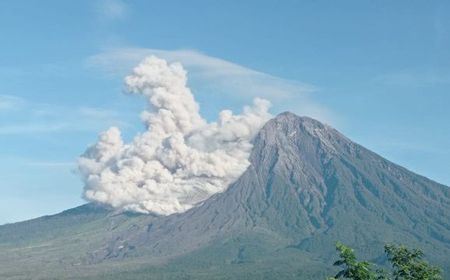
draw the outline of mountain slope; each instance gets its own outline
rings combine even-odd
[[[114,231],[133,223],[141,217],[131,214],[119,214],[107,209],[91,204],[87,204],[82,206],[68,210],[56,215],[46,216],[28,221],[0,226],[0,279],[48,279],[52,276],[69,274],[78,275],[78,271],[83,271],[87,269],[81,266],[89,263],[89,250],[110,239]]]
[[[382,260],[382,246],[389,242],[402,243],[424,249],[429,259],[444,267],[450,267],[447,256],[450,252],[450,189],[394,164],[348,139],[332,128],[312,119],[284,112],[267,123],[254,140],[254,146],[250,159],[251,165],[242,176],[223,193],[216,195],[185,213],[163,217],[117,213],[90,205],[51,217],[0,227],[0,261],[3,278],[23,279],[23,270],[32,270],[38,265],[46,264],[44,278],[50,275],[78,275],[92,280],[95,274],[100,279],[139,279],[145,275],[152,275],[152,279],[177,279],[182,276],[188,279],[228,279],[243,278],[290,279],[317,279],[327,274],[334,256],[334,242],[340,240],[356,248],[359,254],[367,258]],[[117,270],[128,270],[124,274],[108,273],[113,268]]]

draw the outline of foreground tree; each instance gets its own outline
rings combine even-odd
[[[386,245],[385,250],[389,260],[393,267],[393,279],[398,280],[413,280],[417,279],[426,280],[440,280],[444,278],[442,278],[440,269],[429,264],[423,260],[423,251],[416,249],[410,250],[404,246]]]
[[[373,269],[374,265],[366,261],[358,261],[353,250],[349,247],[339,242],[336,245],[336,249],[339,253],[339,259],[333,264],[344,268],[333,277],[328,278],[328,280],[344,279],[363,280],[386,280],[390,279],[397,280],[442,280],[441,271],[439,268],[432,266],[422,259],[423,255],[423,251],[416,249],[410,250],[404,246],[386,245],[385,247],[385,251],[393,269],[391,273],[392,278],[387,275],[387,273],[380,269],[375,270]]]
[[[345,278],[343,279],[366,280],[370,280],[381,279],[383,278],[378,278],[377,274],[373,271],[372,266],[369,262],[365,261],[358,261],[353,250],[349,247],[345,245],[340,242],[336,243],[336,249],[339,253],[340,259],[336,261],[333,265],[337,266],[341,266],[344,268],[333,277],[327,279],[329,280],[338,279]]]

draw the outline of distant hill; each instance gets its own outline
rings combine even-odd
[[[268,122],[256,136],[250,160],[252,164],[241,177],[224,192],[216,195],[185,213],[167,216],[145,215],[118,212],[91,204],[84,205],[55,215],[0,227],[0,279],[321,279],[334,272],[331,264],[335,258],[334,243],[339,240],[355,248],[360,256],[384,265],[383,248],[384,243],[400,243],[423,249],[430,261],[446,269],[446,278],[450,276],[450,188],[413,173],[354,143],[334,129],[315,120],[284,112]]]

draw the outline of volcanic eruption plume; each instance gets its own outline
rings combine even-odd
[[[142,61],[125,80],[127,92],[131,94],[144,95],[150,107],[141,114],[147,130],[136,136],[130,144],[123,143],[119,128],[113,127],[101,134],[97,143],[86,150],[79,160],[79,169],[85,184],[84,191],[85,199],[124,210],[165,215],[185,211],[216,193],[222,192],[245,171],[249,164],[248,158],[252,147],[251,140],[263,125],[271,116],[268,112],[269,102],[262,99],[255,99],[252,106],[245,107],[240,115],[235,115],[229,110],[222,110],[217,121],[208,123],[199,113],[199,107],[187,85],[186,72],[180,63],[170,63],[151,55]]]

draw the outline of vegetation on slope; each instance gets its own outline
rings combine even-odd
[[[339,253],[340,259],[335,262],[334,265],[344,267],[333,277],[327,279],[330,280],[342,279],[365,280],[387,280],[391,279],[396,280],[442,280],[441,271],[440,269],[431,265],[423,259],[423,252],[418,249],[410,249],[404,246],[388,245],[384,247],[388,260],[392,266],[392,270],[389,274],[381,269],[374,270],[375,265],[367,261],[358,261],[354,252],[351,248],[339,242],[338,241],[336,248]]]

